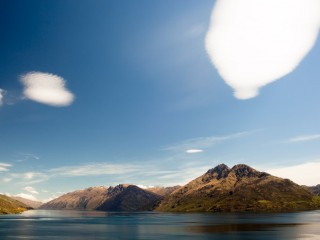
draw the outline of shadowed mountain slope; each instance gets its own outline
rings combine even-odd
[[[55,209],[53,210],[63,209],[92,210],[115,211],[145,211],[154,209],[156,205],[160,202],[161,198],[159,195],[152,193],[133,185],[121,184],[114,187],[93,187],[68,193],[57,198],[41,206],[40,209]]]

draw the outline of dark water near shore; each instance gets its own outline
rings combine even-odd
[[[61,239],[65,240],[74,239],[80,240],[101,239],[206,239],[239,240],[243,239],[248,240],[264,239],[273,240],[300,239],[305,240],[309,239],[320,240],[320,211],[315,211],[295,213],[267,214],[203,214],[199,213],[191,214],[174,214],[147,212],[139,213],[109,213],[93,211],[57,211],[35,210],[33,211],[28,211],[20,215],[0,215],[0,239]]]

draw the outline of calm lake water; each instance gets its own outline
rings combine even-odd
[[[58,211],[35,210],[28,211],[20,215],[0,215],[0,239],[61,239],[65,240],[74,239],[80,240],[101,239],[220,239],[224,240],[227,239],[238,240],[242,239],[251,240],[262,239],[275,240],[279,239],[283,240],[290,239],[313,239],[320,240],[320,211],[315,211],[295,213],[269,214],[202,214],[198,213],[192,214],[173,214],[148,212],[138,213],[109,213],[93,211]]]

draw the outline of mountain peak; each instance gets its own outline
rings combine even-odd
[[[203,177],[203,179],[201,179],[205,182],[209,182],[212,179],[216,178],[217,179],[225,178],[228,174],[230,170],[230,169],[227,165],[223,164],[220,164],[215,167],[211,169],[208,170]]]
[[[260,172],[254,169],[247,165],[243,164],[238,164],[234,166],[232,166],[234,167],[230,170],[233,171],[238,178],[247,177],[261,177],[269,175],[269,174],[262,172]]]

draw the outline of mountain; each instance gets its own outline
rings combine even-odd
[[[118,211],[145,211],[154,209],[156,205],[160,202],[161,196],[150,192],[140,188],[134,185],[125,184],[121,184],[114,187],[93,187],[68,193],[49,202],[42,205],[39,209],[66,209],[89,210]]]
[[[7,196],[3,195],[0,194],[0,214],[5,214],[20,213],[29,209],[31,208],[28,206],[18,201]]]
[[[173,192],[181,187],[182,186],[176,185],[178,186],[166,187],[155,187],[145,189],[147,190],[154,193],[164,197],[169,195]]]
[[[309,190],[315,194],[320,196],[320,184],[318,184],[318,185],[310,187],[308,187]]]
[[[11,196],[11,198],[16,200],[34,209],[36,209],[40,207],[43,203],[39,201],[35,201],[20,197],[16,196]]]
[[[100,187],[91,187],[83,190],[79,190],[65,194],[59,197],[40,206],[40,209],[56,209],[54,210],[67,209],[90,210],[94,210],[106,200],[108,196],[107,195],[108,190],[107,188],[103,186],[98,186]]]
[[[209,170],[201,176],[195,179],[166,197],[156,209],[158,211],[186,212],[186,211],[235,212],[252,211],[267,212],[286,211],[314,209],[320,207],[319,200],[311,192],[289,180],[276,177],[264,172],[260,172],[246,165],[242,164],[236,165],[230,169],[226,164],[221,164]]]
[[[145,190],[138,187],[134,185],[123,185],[123,184],[112,188],[108,192],[109,198],[102,204],[96,210],[111,211],[150,211],[154,209],[161,201],[162,197],[154,193]]]

